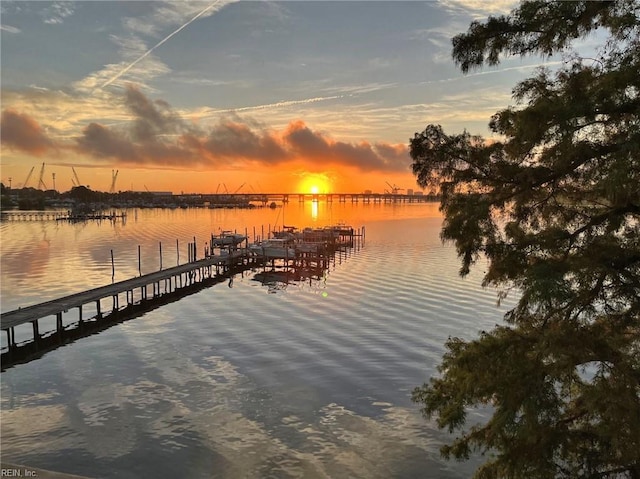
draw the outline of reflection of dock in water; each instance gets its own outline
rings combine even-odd
[[[263,273],[284,273],[285,282],[294,280],[321,278],[332,262],[341,261],[353,247],[359,248],[364,238],[364,227],[361,234],[353,232],[349,236],[311,249],[303,249],[304,242],[299,243],[293,257],[277,258],[265,258],[233,241],[229,245],[217,246],[214,235],[206,249],[204,259],[196,259],[196,242],[189,243],[189,257],[187,263],[140,276],[7,312],[0,315],[0,328],[6,335],[6,344],[2,348],[1,363],[3,368],[34,359],[68,342],[90,335],[196,292],[202,289],[227,280],[232,281],[235,274],[242,273],[250,269],[263,268]]]
[[[307,285],[311,287],[314,285],[319,285],[323,283],[329,268],[319,267],[312,268],[295,265],[293,266],[287,266],[265,269],[254,274],[252,280],[258,282],[267,287],[269,293],[274,293],[286,290],[288,286],[293,285],[298,286]]]

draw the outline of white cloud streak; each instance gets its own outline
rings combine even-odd
[[[15,33],[21,33],[21,31],[19,28],[4,24],[3,24],[1,25],[0,26],[0,30],[9,33],[17,34]]]
[[[440,0],[439,3],[449,10],[458,13],[470,14],[477,18],[489,15],[497,15],[510,13],[512,9],[516,8],[518,3],[516,0],[494,0],[490,1],[484,0]]]
[[[421,85],[428,84],[445,83],[464,80],[472,77],[496,74],[512,71],[523,71],[543,67],[548,67],[561,65],[565,62],[559,61],[552,61],[550,62],[541,63],[530,65],[525,65],[485,71],[477,72],[456,77],[420,82]]]
[[[301,100],[287,100],[275,103],[228,109],[208,109],[208,113],[224,113],[250,111],[287,107],[297,105],[307,104],[343,98],[346,95],[334,95],[336,96],[318,97]]]
[[[193,22],[220,4],[222,0],[218,0],[202,10],[189,20],[144,53],[139,57],[117,73],[103,84],[102,83],[101,88],[104,88],[112,83],[126,73],[138,63],[149,55],[155,50]],[[223,4],[220,6],[224,6],[224,2]]]

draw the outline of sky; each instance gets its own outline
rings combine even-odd
[[[66,192],[77,182],[94,190],[110,191],[115,177],[114,191],[171,191],[175,193],[250,192],[351,192],[419,189],[412,173],[408,146],[410,138],[433,122],[449,133],[469,132],[489,137],[488,123],[492,114],[514,103],[511,93],[517,82],[531,75],[544,61],[538,57],[507,59],[497,67],[462,74],[451,59],[451,37],[466,31],[471,21],[510,12],[515,2],[482,0],[314,2],[310,1],[264,2],[219,0],[207,2],[105,1],[59,2],[1,1],[0,99],[2,135],[0,169],[3,184],[17,188],[28,186],[53,188]]]

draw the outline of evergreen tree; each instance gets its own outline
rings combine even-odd
[[[501,141],[491,142],[465,132],[448,136],[439,125],[430,125],[410,141],[413,170],[421,187],[439,186],[444,220],[441,238],[454,242],[462,263],[461,276],[481,257],[489,261],[483,285],[499,287],[500,295],[517,294],[517,305],[505,315],[505,322],[471,341],[449,338],[438,375],[412,393],[427,417],[436,417],[438,425],[458,434],[440,450],[445,457],[462,460],[479,450],[486,458],[475,477],[571,478],[640,477],[640,2],[629,0],[611,2],[525,1],[509,15],[472,23],[468,31],[453,38],[453,58],[465,73],[473,68],[498,64],[503,55],[564,55],[563,66],[555,73],[543,68],[513,88],[516,105],[497,112],[488,125]],[[575,41],[590,34],[604,39],[596,58],[580,58],[571,48]],[[483,424],[465,427],[467,408],[490,404],[492,414]]]

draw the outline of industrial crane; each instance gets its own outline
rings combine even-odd
[[[35,166],[33,166],[29,172],[25,181],[23,184],[23,188],[26,188],[34,170]]]
[[[246,183],[244,183],[241,185],[235,190],[233,194],[237,194],[242,188]]]
[[[385,183],[391,188],[390,193],[394,195],[398,194],[398,192],[404,190],[404,188],[400,188],[395,185],[396,184],[392,185],[388,182]]]
[[[81,183],[78,176],[76,171],[74,167],[72,165],[72,169],[75,180],[72,177],[72,181],[74,185],[75,186],[81,186]]]
[[[114,193],[115,191],[115,186],[119,170],[116,170],[115,173],[112,169],[112,182],[110,188],[109,193]]]
[[[38,187],[39,189],[42,185],[43,190],[47,190],[46,184],[44,182],[44,176],[45,164],[43,161],[42,166],[40,171]]]

